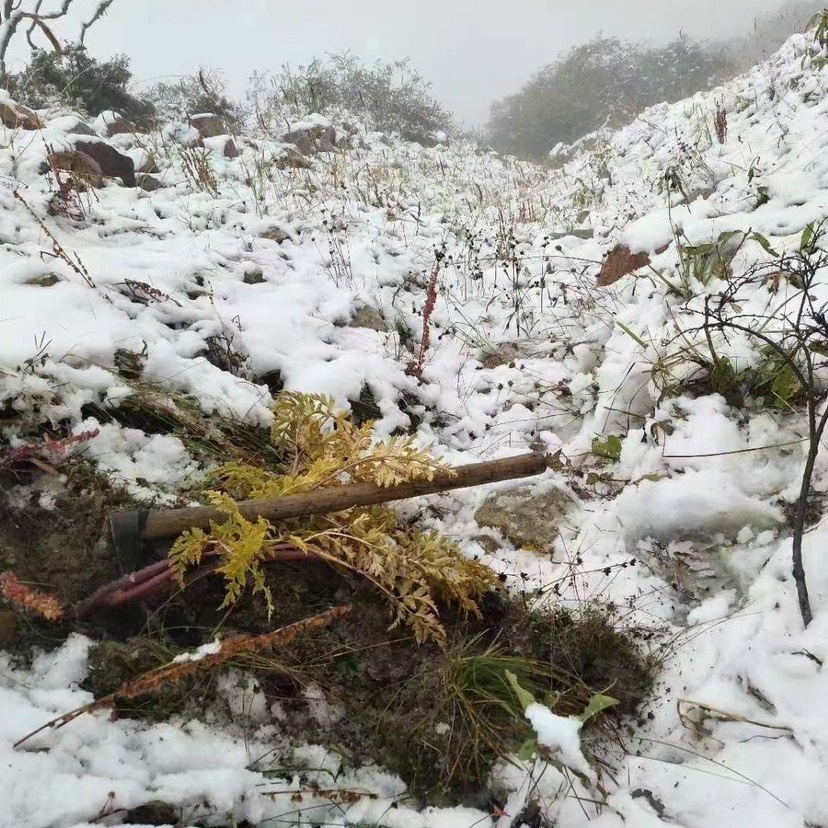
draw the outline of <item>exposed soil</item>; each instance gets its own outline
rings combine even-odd
[[[215,576],[195,582],[182,594],[166,594],[152,604],[99,614],[88,623],[51,625],[22,616],[11,640],[21,655],[36,646],[54,646],[75,629],[101,641],[90,653],[90,671],[85,686],[98,697],[171,660],[179,652],[212,640],[214,634],[265,633],[346,602],[354,605],[351,616],[263,656],[248,656],[227,665],[253,672],[271,707],[278,702],[284,734],[295,741],[335,745],[354,764],[378,761],[404,778],[422,803],[487,805],[487,773],[504,750],[515,750],[530,733],[503,676],[501,657],[521,658],[533,690],[551,692],[558,713],[580,714],[595,691],[612,694],[621,704],[607,715],[633,712],[649,689],[654,665],[628,633],[619,632],[605,611],[540,611],[495,592],[482,601],[482,619],[443,615],[450,642],[445,652],[435,645],[417,646],[406,628],[389,630],[389,605],[365,582],[321,562],[274,564],[267,577],[276,603],[270,619],[263,602],[246,593],[230,611],[221,608],[224,586]],[[44,509],[35,498],[22,503],[0,499],[0,569],[13,569],[21,579],[74,604],[122,573],[101,529],[109,511],[133,504],[97,478],[82,461],[66,469],[67,484],[51,509]],[[119,714],[159,721],[179,712],[198,716],[216,697],[214,676],[199,674],[145,698],[118,705]],[[479,656],[495,676],[493,686],[468,676],[467,667]],[[322,690],[324,714],[306,692],[308,687]],[[503,705],[481,700],[492,687],[503,696]],[[140,565],[166,553],[157,549],[142,551]]]

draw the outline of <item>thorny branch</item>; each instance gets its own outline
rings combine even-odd
[[[803,563],[802,548],[807,519],[808,502],[814,469],[822,440],[828,425],[828,408],[819,413],[826,397],[816,370],[826,367],[824,359],[821,366],[816,365],[817,358],[828,356],[828,306],[815,304],[818,277],[828,266],[828,252],[821,246],[828,232],[828,221],[815,225],[809,225],[803,233],[799,250],[781,257],[770,266],[762,265],[750,269],[742,278],[733,280],[713,308],[708,298],[705,304],[703,328],[710,343],[712,331],[717,331],[726,337],[728,332],[742,333],[756,340],[778,357],[799,383],[806,405],[808,448],[792,526],[792,573],[796,587],[800,612],[805,628],[812,622],[813,616]],[[775,331],[768,328],[768,316],[742,313],[738,294],[746,287],[770,281],[778,283],[781,276],[787,290],[794,291],[769,315],[778,325]]]

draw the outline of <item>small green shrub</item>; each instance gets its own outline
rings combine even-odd
[[[154,123],[155,109],[151,103],[132,94],[129,87],[132,76],[129,66],[129,59],[124,55],[117,55],[110,60],[100,61],[90,55],[83,46],[74,45],[67,47],[63,55],[54,52],[36,51],[30,64],[21,72],[9,79],[9,91],[16,98],[34,107],[45,107],[58,103],[75,108],[93,116],[108,110],[115,110],[139,128],[148,128]]]
[[[216,73],[202,69],[196,74],[185,76],[173,82],[159,82],[148,90],[145,97],[153,104],[159,116],[167,120],[185,120],[189,116],[200,113],[212,113],[220,115],[228,127],[233,131],[238,131],[244,123],[244,109],[240,103],[232,101],[225,96],[223,87]]]
[[[271,109],[287,118],[289,113],[300,116],[315,113],[329,116],[348,114],[360,117],[377,130],[391,134],[398,133],[403,139],[428,144],[433,143],[437,132],[453,133],[454,129],[451,116],[432,95],[431,86],[406,60],[378,61],[371,65],[364,64],[353,55],[343,54],[315,60],[294,70],[286,65],[274,79],[255,75],[250,95],[257,110]]]

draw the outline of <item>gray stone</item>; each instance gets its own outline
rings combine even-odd
[[[495,494],[489,497],[474,515],[478,525],[499,530],[503,535],[517,547],[547,549],[553,545],[558,536],[558,526],[571,504],[571,499],[557,489],[535,494],[528,486],[508,492]]]
[[[302,155],[296,147],[292,146],[288,146],[279,157],[274,158],[273,164],[276,168],[281,170],[288,169],[309,169],[311,165],[310,161]]]
[[[380,332],[388,332],[388,326],[382,314],[377,310],[368,306],[364,306],[355,311],[348,323],[348,327],[357,328],[364,328]]]
[[[93,128],[87,123],[79,117],[74,115],[66,115],[51,119],[48,123],[48,127],[58,129],[68,134],[95,136],[96,134]]]
[[[129,187],[136,187],[135,169],[133,159],[120,152],[116,148],[104,141],[84,138],[74,142],[75,149],[94,159],[100,167],[104,176],[111,177],[120,177],[125,185]]]
[[[232,138],[228,137],[224,144],[222,152],[225,158],[235,158],[240,156],[240,152],[235,142]]]
[[[280,136],[283,142],[294,145],[304,156],[325,152],[332,152],[337,150],[337,137],[336,130],[330,126],[316,125],[293,131]]]
[[[246,284],[250,285],[257,284],[261,284],[266,281],[262,270],[257,268],[244,274],[243,281]]]
[[[277,244],[281,244],[285,241],[291,238],[290,234],[278,226],[273,226],[262,231],[259,235],[260,238],[276,242]]]
[[[195,128],[200,134],[202,138],[211,138],[227,134],[227,129],[221,117],[213,113],[203,113],[190,116],[189,121],[189,125]]]
[[[152,192],[164,187],[164,185],[161,180],[147,173],[144,173],[137,176],[136,181],[138,187],[147,192]]]
[[[9,102],[4,103],[0,101],[0,123],[10,129],[19,128],[25,130],[34,130],[41,129],[44,125],[41,119],[31,110],[21,104]]]

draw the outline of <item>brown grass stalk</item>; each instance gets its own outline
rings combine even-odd
[[[59,729],[82,715],[111,705],[120,700],[132,699],[152,693],[164,685],[175,682],[195,673],[217,668],[224,663],[242,654],[253,654],[287,645],[306,632],[326,626],[348,615],[352,609],[351,605],[342,605],[268,633],[257,635],[241,634],[233,636],[223,641],[218,652],[188,661],[175,662],[144,674],[124,684],[112,693],[51,720],[18,740],[13,747],[17,748],[46,729]]]

